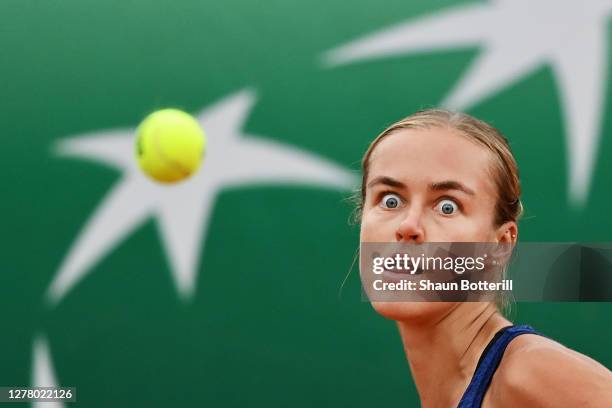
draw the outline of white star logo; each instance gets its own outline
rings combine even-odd
[[[550,65],[556,75],[567,132],[569,187],[569,199],[575,205],[584,205],[589,191],[598,143],[606,87],[607,57],[607,19],[612,10],[612,0],[591,0],[587,2],[569,2],[554,0],[494,0],[486,4],[472,4],[450,9],[390,28],[331,50],[323,56],[328,67],[357,61],[425,51],[471,46],[480,46],[481,53],[464,76],[441,104],[452,109],[464,110],[503,89],[545,64]]]
[[[357,183],[356,178],[349,170],[313,154],[258,136],[245,135],[240,131],[256,99],[251,91],[242,91],[226,98],[201,112],[197,117],[208,136],[206,157],[201,167],[193,177],[175,185],[160,185],[148,179],[138,167],[134,155],[134,129],[104,131],[62,141],[57,146],[58,154],[85,158],[112,166],[122,171],[122,176],[91,216],[63,261],[47,292],[48,299],[56,304],[90,269],[99,260],[149,217],[156,217],[169,259],[177,290],[183,299],[189,299],[194,292],[202,238],[205,234],[216,195],[222,189],[239,187],[249,184],[294,184],[313,185],[337,189],[350,189]]]
[[[33,345],[32,362],[32,377],[31,381],[32,387],[58,387],[54,368],[47,340],[42,334],[35,337]],[[31,403],[33,408],[62,408],[66,405],[59,401],[50,402],[46,401],[43,402],[39,401]]]

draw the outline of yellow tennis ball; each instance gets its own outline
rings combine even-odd
[[[164,109],[152,113],[144,119],[138,128],[136,142],[136,155],[139,165],[143,172],[153,179],[163,183],[173,183],[188,178],[197,170],[202,161],[206,143],[206,136],[196,119],[184,112],[176,109]]]

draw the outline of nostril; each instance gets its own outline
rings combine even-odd
[[[397,242],[413,242],[417,243],[421,241],[423,237],[419,234],[415,234],[405,235],[399,232],[396,232],[395,237]]]
[[[423,239],[424,231],[420,218],[416,216],[410,216],[403,219],[401,223],[397,226],[396,233],[396,240],[401,242],[418,241]]]

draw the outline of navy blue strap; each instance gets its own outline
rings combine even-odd
[[[530,325],[517,325],[503,328],[494,338],[484,351],[472,379],[459,403],[458,408],[480,408],[486,391],[490,384],[493,376],[499,365],[505,350],[511,340],[520,335],[525,334],[538,334]]]

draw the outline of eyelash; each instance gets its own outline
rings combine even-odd
[[[440,201],[445,200],[450,200],[457,204],[459,211],[463,212],[464,208],[461,202],[452,196],[446,195],[440,197],[436,200],[435,205],[438,205]],[[383,197],[388,194],[393,194],[398,196],[403,201],[404,201],[403,197],[401,195],[394,191],[390,190],[384,190],[386,191],[381,191],[377,196],[376,203],[380,203]]]
[[[403,202],[403,198],[401,195],[394,191],[390,190],[386,190],[379,192],[376,196],[376,203],[380,203],[383,198],[388,194],[393,194],[398,196]]]

